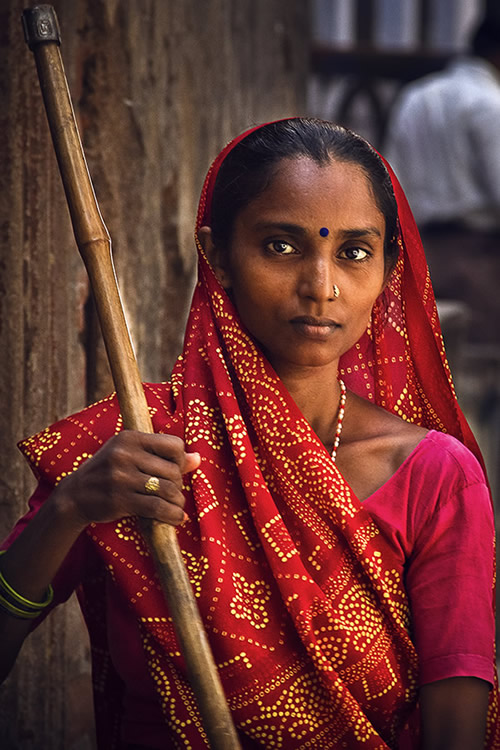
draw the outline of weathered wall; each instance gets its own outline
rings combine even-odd
[[[63,56],[100,205],[113,240],[118,276],[144,380],[165,379],[180,345],[195,265],[192,232],[198,190],[210,159],[233,134],[254,122],[300,112],[303,108],[307,53],[307,2],[303,0],[62,0],[54,2],[63,32]],[[0,0],[0,353],[0,538],[23,511],[33,483],[15,448],[15,441],[111,389],[89,299],[85,275],[74,243],[42,107],[33,59],[22,39],[20,17],[24,3],[17,0]],[[49,618],[26,643],[14,671],[0,691],[0,746],[4,749],[84,750],[92,747],[87,648],[77,608],[71,603]]]

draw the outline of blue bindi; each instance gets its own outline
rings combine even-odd
[[[319,234],[323,237],[327,237],[329,234],[329,230],[327,229],[329,228],[323,227],[319,230]]]

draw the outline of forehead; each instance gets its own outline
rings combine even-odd
[[[272,178],[264,191],[246,206],[242,214],[248,217],[253,213],[278,214],[289,217],[292,213],[296,222],[301,219],[301,223],[322,222],[333,222],[338,225],[361,225],[365,222],[384,223],[384,218],[376,202],[370,182],[363,169],[359,165],[333,159],[325,164],[319,164],[306,156],[281,160],[275,168]]]

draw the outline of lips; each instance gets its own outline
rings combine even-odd
[[[326,340],[336,329],[340,327],[340,324],[331,319],[327,318],[308,316],[297,316],[290,321],[297,331],[308,338],[319,340]]]

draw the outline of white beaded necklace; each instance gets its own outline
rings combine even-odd
[[[336,431],[331,454],[332,461],[335,462],[337,450],[339,446],[343,423],[347,393],[347,389],[343,380],[339,379],[340,393],[340,397],[338,411],[338,418]]]

